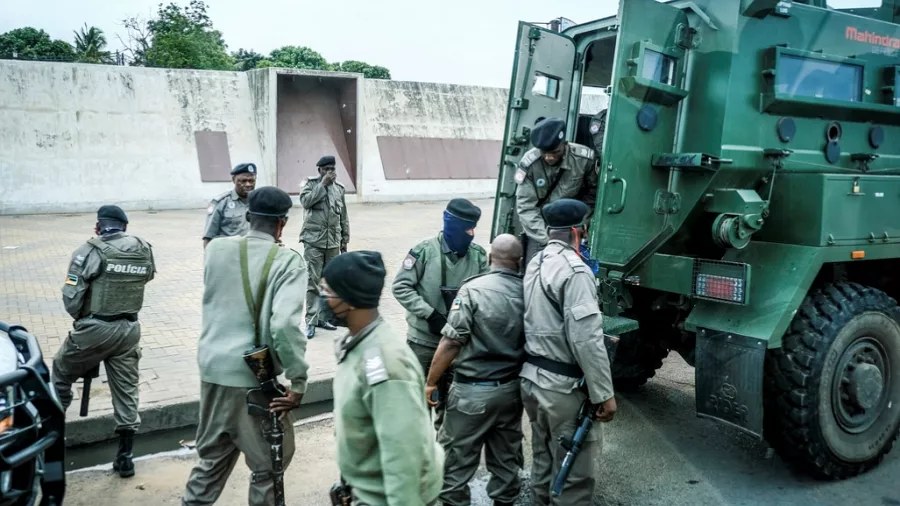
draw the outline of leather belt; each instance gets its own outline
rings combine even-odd
[[[498,386],[509,383],[518,379],[519,378],[518,374],[512,375],[496,380],[489,380],[470,377],[461,374],[457,372],[454,376],[453,380],[458,383],[475,385],[480,386]]]
[[[577,379],[583,378],[584,374],[581,368],[576,364],[572,364],[561,362],[544,357],[533,355],[526,353],[526,362],[531,364],[539,368],[544,369],[550,372]]]
[[[122,313],[124,314],[112,315],[100,315],[92,314],[88,317],[106,322],[113,322],[121,320],[127,320],[135,323],[138,319],[137,314],[131,313]]]

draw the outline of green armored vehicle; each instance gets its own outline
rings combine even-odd
[[[595,148],[599,160],[597,197],[589,233],[590,254],[599,262],[598,285],[606,332],[622,338],[612,371],[618,391],[639,387],[652,377],[671,350],[695,367],[697,413],[765,438],[785,460],[824,478],[844,479],[874,468],[891,449],[900,427],[900,270],[900,0],[884,0],[878,8],[834,9],[823,0],[699,0],[687,1],[621,0],[617,16],[556,30],[520,23],[491,236],[522,231],[515,211],[517,162],[528,149],[530,128],[542,117],[559,117],[567,120],[567,139]],[[588,92],[605,91],[609,108],[592,116],[578,113]]]

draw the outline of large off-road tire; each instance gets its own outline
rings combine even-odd
[[[658,369],[662,367],[664,358],[668,355],[669,351],[662,342],[642,337],[641,331],[635,331],[630,335],[621,339],[616,351],[615,359],[611,366],[611,372],[615,390],[626,392],[634,391],[645,384],[649,379],[653,377]]]
[[[766,358],[765,405],[765,437],[784,460],[820,478],[845,479],[865,472],[878,465],[891,449],[900,429],[900,312],[895,300],[879,290],[853,283],[835,283],[813,291],[807,295],[784,338],[782,348],[770,350]]]

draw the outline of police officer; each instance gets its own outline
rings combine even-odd
[[[474,231],[481,214],[481,209],[465,199],[458,198],[450,201],[444,213],[443,230],[434,237],[422,241],[409,251],[393,281],[392,290],[395,299],[405,308],[408,327],[407,340],[427,376],[436,349],[441,338],[441,331],[446,323],[446,315],[463,281],[468,278],[488,271],[485,249],[472,242],[474,238]],[[439,399],[446,399],[452,375],[448,369],[439,384]],[[435,429],[439,428],[443,417],[445,402],[439,402],[436,408]]]
[[[197,448],[200,460],[191,472],[181,503],[188,506],[213,504],[219,497],[241,453],[252,473],[249,494],[249,505],[271,505],[274,501],[274,484],[269,444],[262,434],[260,419],[248,413],[247,390],[261,385],[243,359],[243,354],[254,347],[255,329],[258,333],[261,345],[267,345],[273,353],[274,374],[283,373],[290,383],[286,396],[274,398],[269,407],[271,411],[283,413],[283,464],[286,471],[294,452],[293,421],[290,409],[298,406],[307,388],[308,364],[305,358],[306,339],[301,330],[307,278],[305,261],[299,253],[276,244],[284,229],[293,202],[286,192],[274,187],[262,187],[250,192],[248,197],[250,230],[245,237],[230,237],[211,242],[205,252],[202,330],[196,350],[201,381]]]
[[[424,379],[416,357],[379,313],[378,307],[385,280],[385,269],[380,253],[370,251],[356,251],[338,256],[324,270],[320,303],[323,311],[349,329],[348,335],[336,342],[338,365],[334,380],[334,423],[338,465],[343,479],[352,490],[355,505],[420,506],[437,504],[443,470],[443,451],[434,439],[423,394]]]
[[[571,199],[561,199],[544,207],[543,215],[548,227],[549,244],[528,265],[524,278],[526,357],[521,373],[521,390],[524,407],[531,422],[533,451],[533,505],[591,505],[597,473],[596,463],[601,447],[600,425],[590,431],[579,456],[575,461],[561,497],[550,499],[551,480],[558,471],[566,451],[557,441],[558,436],[570,437],[574,434],[577,415],[584,399],[590,399],[595,420],[607,422],[613,418],[616,408],[609,363],[602,328],[602,322],[593,275],[576,250],[584,231],[584,221],[589,209],[583,202]]]
[[[345,199],[345,187],[336,180],[335,161],[334,156],[323,156],[317,163],[319,177],[309,177],[302,186],[300,202],[304,209],[304,220],[299,241],[304,244],[304,254],[309,270],[307,297],[307,338],[313,338],[317,326],[329,330],[336,330],[334,324],[319,317],[317,304],[319,280],[324,266],[346,249],[349,242],[349,223]]]
[[[548,204],[562,198],[582,198],[590,204],[588,214],[590,216],[597,185],[597,168],[595,153],[590,147],[565,141],[566,123],[560,118],[547,118],[537,123],[531,133],[532,148],[522,157],[514,177],[517,184],[516,197],[516,209],[527,239],[525,257],[526,266],[536,252],[546,246],[548,240],[545,222],[541,214],[541,209]]]
[[[231,172],[234,189],[223,193],[211,200],[207,210],[207,216],[203,238],[204,249],[212,239],[219,237],[238,236],[244,236],[250,228],[246,218],[248,193],[255,188],[257,169],[253,163],[243,163],[236,166]]]
[[[523,253],[521,243],[514,235],[500,234],[492,242],[489,257],[490,273],[469,278],[462,286],[450,310],[441,341],[433,360],[426,384],[426,399],[434,406],[429,396],[436,391],[440,377],[453,361],[455,372],[453,382],[450,387],[446,410],[438,438],[446,453],[444,482],[440,498],[445,506],[469,506],[471,502],[468,483],[477,471],[484,444],[487,468],[492,476],[486,489],[495,506],[513,505],[519,496],[522,443],[522,405],[519,390],[519,375],[524,356],[524,304],[522,279],[519,271]]]
[[[156,271],[151,245],[144,240],[126,233],[128,219],[123,209],[113,205],[103,205],[97,212],[95,235],[73,253],[62,291],[62,298],[67,312],[75,319],[73,327],[53,360],[53,382],[64,409],[68,408],[73,398],[71,385],[103,361],[111,393],[119,445],[113,468],[122,478],[135,475],[132,457],[134,435],[140,424],[138,409],[139,397],[139,371],[141,326],[137,316],[143,305],[145,285],[154,278]]]

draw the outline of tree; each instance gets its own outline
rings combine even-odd
[[[57,61],[72,61],[76,58],[74,50],[68,42],[60,40],[52,40],[47,32],[31,27],[24,27],[15,29],[0,35],[0,59],[23,59]]]
[[[331,64],[319,53],[305,46],[285,46],[271,52],[268,59],[273,64],[270,66],[303,69],[326,70],[336,70],[335,66]]]
[[[238,71],[244,71],[251,70],[258,67],[258,64],[265,58],[263,55],[252,50],[245,50],[241,47],[237,52],[233,52],[231,55],[235,63],[234,68]]]
[[[112,63],[111,53],[105,50],[107,43],[106,37],[101,29],[91,26],[89,29],[86,24],[81,30],[75,32],[75,53],[77,61],[87,63]]]
[[[387,68],[375,65],[371,65],[364,62],[352,60],[348,60],[339,64],[340,71],[349,72],[362,73],[366,78],[391,80],[390,72]]]
[[[181,68],[219,70],[234,70],[234,61],[227,51],[227,47],[220,31],[214,29],[212,22],[206,12],[206,4],[201,0],[191,0],[190,4],[183,8],[173,3],[164,6],[160,3],[156,17],[144,23],[137,17],[129,18],[124,21],[129,36],[128,51],[132,56],[131,64],[152,67]]]

